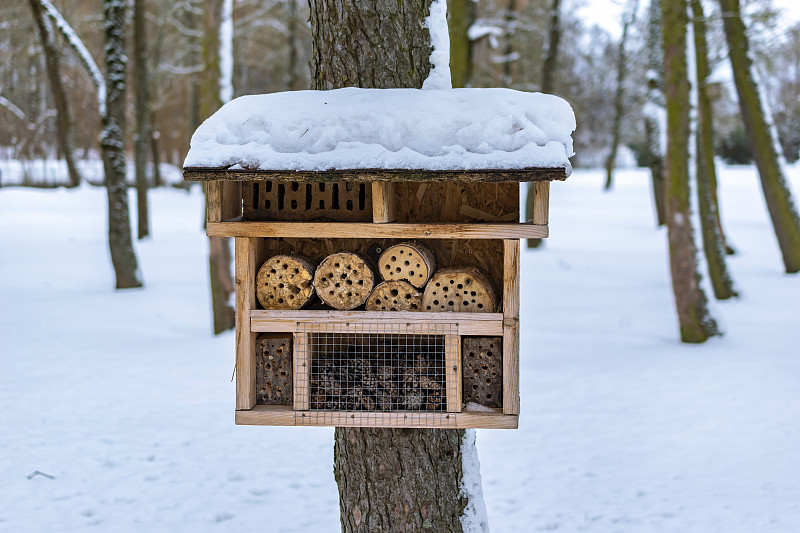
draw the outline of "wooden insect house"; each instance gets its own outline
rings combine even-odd
[[[568,104],[557,97],[501,89],[387,90],[350,88],[331,91],[303,91],[241,97],[225,105],[196,130],[184,168],[184,179],[207,182],[207,235],[235,239],[236,321],[236,420],[237,424],[452,428],[517,428],[519,411],[520,239],[548,237],[548,185],[569,175],[574,117]],[[533,182],[533,219],[520,222],[520,182]]]

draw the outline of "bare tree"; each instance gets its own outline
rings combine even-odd
[[[150,138],[150,129],[149,125],[150,111],[148,92],[149,80],[147,62],[147,42],[145,30],[145,18],[146,0],[135,0],[133,17],[134,37],[133,43],[134,51],[135,105],[136,129],[134,150],[135,176],[137,195],[137,216],[138,238],[142,239],[150,235],[149,221],[147,165],[148,157],[148,142]]]
[[[800,221],[785,178],[774,139],[764,109],[757,85],[752,76],[752,62],[748,54],[749,44],[740,10],[739,0],[719,0],[723,16],[723,23],[742,117],[749,142],[760,176],[762,187],[768,210],[783,258],[786,273],[795,273],[800,271]]]
[[[44,7],[39,0],[31,0],[29,1],[39,32],[40,40],[45,53],[45,64],[55,105],[56,111],[58,142],[67,166],[69,177],[69,186],[76,187],[82,182],[82,177],[76,163],[70,108],[69,102],[61,78],[60,53],[56,46],[51,24],[47,18]]]
[[[693,29],[697,84],[696,91],[697,97],[696,172],[698,201],[704,251],[715,298],[722,300],[736,296],[732,279],[727,267],[725,244],[719,221],[716,190],[717,184],[713,145],[713,119],[711,101],[708,92],[710,72],[707,49],[705,16],[700,0],[690,0],[693,17]]]
[[[711,336],[718,334],[717,325],[707,310],[707,300],[700,283],[690,209],[689,170],[688,164],[690,127],[690,98],[686,49],[688,14],[686,0],[661,0],[665,88],[667,116],[667,149],[665,161],[666,177],[666,199],[670,266],[673,290],[679,323],[681,340],[690,343],[703,343]]]
[[[460,517],[469,501],[458,491],[462,478],[462,447],[465,431],[446,429],[401,429],[335,428],[334,472],[339,488],[342,531],[372,533],[409,531],[463,532]],[[311,0],[313,56],[313,89],[334,89],[355,83],[363,87],[391,88],[398,87],[421,87],[430,70],[430,35],[422,23],[430,10],[431,0],[410,0],[403,3],[384,3],[379,10],[375,4],[367,2],[342,2],[338,0]]]
[[[610,152],[606,160],[606,180],[604,190],[610,190],[613,182],[613,171],[615,166],[620,140],[621,126],[625,110],[625,85],[628,72],[626,44],[630,28],[635,22],[638,9],[638,0],[629,0],[622,21],[622,32],[617,51],[617,68],[616,87],[614,101],[614,115],[612,127],[612,136]]]
[[[651,0],[648,10],[648,16],[646,45],[647,65],[648,69],[646,77],[647,88],[645,102],[643,109],[645,139],[646,161],[651,173],[651,185],[656,215],[657,226],[666,225],[664,158],[664,148],[662,138],[666,133],[666,125],[663,88],[663,65],[662,42],[661,13],[660,0]]]
[[[475,0],[449,0],[448,5],[448,24],[450,40],[450,60],[451,76],[453,87],[467,87],[470,82],[472,71],[472,47],[468,32],[475,19]]]

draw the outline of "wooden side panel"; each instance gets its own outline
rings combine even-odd
[[[466,222],[484,222],[495,223],[519,221],[519,183],[487,183],[465,182],[435,183],[414,183],[404,182],[396,184],[397,219],[402,222],[430,223],[447,222],[453,223]]]
[[[306,333],[296,333],[294,336],[294,366],[293,370],[294,380],[294,409],[297,411],[306,411],[309,409],[310,397],[310,358],[308,352],[308,339]]]
[[[231,182],[227,181],[222,183],[221,216],[223,220],[229,220],[242,216],[242,182]]]
[[[394,182],[372,182],[372,197],[373,223],[388,223],[396,220],[396,190]]]
[[[445,360],[446,382],[446,400],[448,412],[460,412],[462,404],[461,350],[461,344],[459,335],[445,335]]]
[[[222,207],[222,182],[216,180],[207,182],[206,187],[206,210],[207,222],[220,222],[223,220]]]
[[[549,217],[549,195],[550,181],[544,182],[533,182],[533,191],[534,195],[533,200],[533,217],[532,221],[534,225],[547,225]]]
[[[263,240],[251,238],[235,238],[235,294],[236,306],[235,313],[236,335],[236,409],[251,409],[256,403],[255,345],[256,334],[251,331],[250,312],[256,308],[255,285],[255,276],[262,256]]]
[[[520,240],[504,240],[503,310],[503,413],[515,415],[519,414],[519,316],[520,284]]]

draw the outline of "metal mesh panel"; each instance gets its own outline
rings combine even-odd
[[[390,426],[432,423],[448,411],[448,397],[459,401],[459,375],[453,362],[459,357],[460,345],[455,324],[387,324],[358,322],[353,324],[339,323],[300,323],[295,343],[297,375],[295,386],[295,410],[309,409],[305,414],[298,412],[298,420],[335,425],[349,425]]]

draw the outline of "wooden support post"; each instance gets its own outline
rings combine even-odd
[[[206,209],[207,223],[220,222],[223,220],[222,209],[222,182],[217,180],[207,182],[206,187]]]
[[[547,225],[549,217],[549,195],[550,181],[537,181],[533,183],[533,216],[532,221],[534,225]]]
[[[235,238],[235,294],[236,306],[235,313],[236,335],[236,410],[251,409],[256,403],[255,346],[256,333],[251,332],[250,315],[251,311],[256,308],[255,285],[256,272],[262,257],[263,240],[255,238]]]
[[[462,367],[460,335],[448,335],[445,335],[445,358],[446,380],[446,400],[448,412],[461,412],[462,400],[462,377],[461,373]]]
[[[520,289],[520,240],[508,240],[503,240],[504,246],[503,303],[503,413],[515,415],[519,414],[519,311]]]
[[[395,182],[372,182],[372,197],[373,223],[388,223],[396,220],[395,201]]]
[[[310,396],[310,369],[311,359],[308,353],[308,341],[307,334],[303,332],[294,333],[293,346],[293,387],[294,411],[305,411],[309,410]]]

